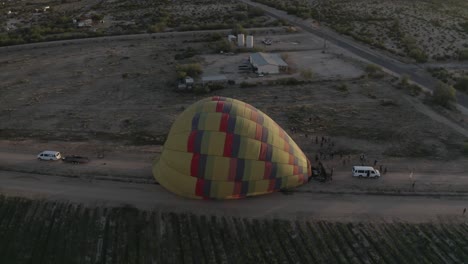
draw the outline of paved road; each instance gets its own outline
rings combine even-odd
[[[344,36],[338,34],[330,30],[323,28],[321,30],[312,26],[303,20],[287,14],[286,12],[275,9],[262,4],[256,3],[249,0],[240,0],[249,5],[258,7],[264,10],[269,15],[275,18],[285,20],[294,25],[304,29],[306,31],[321,37],[325,37],[327,40],[335,45],[351,52],[368,61],[399,75],[408,75],[416,83],[430,90],[434,89],[438,81],[438,80],[429,75],[422,67],[416,65],[406,64],[388,57],[383,54],[374,51],[365,46],[358,43]],[[457,93],[457,100],[458,104],[465,108],[468,108],[468,96],[461,93]]]
[[[89,181],[80,179],[19,173],[0,171],[0,193],[14,195],[51,200],[70,201],[93,205],[102,205],[111,206],[128,205],[144,209],[150,209],[169,210],[179,212],[190,212],[202,214],[213,214],[234,216],[296,218],[344,219],[351,220],[376,218],[393,219],[400,219],[412,221],[423,221],[432,220],[439,217],[461,215],[462,209],[468,205],[468,199],[463,197],[453,198],[405,197],[383,196],[347,195],[337,195],[302,193],[296,193],[289,195],[278,193],[240,200],[224,201],[213,201],[191,200],[178,197],[168,192],[158,185],[152,184],[137,184],[102,181]]]

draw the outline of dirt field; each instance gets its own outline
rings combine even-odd
[[[467,228],[460,217],[432,223],[416,224],[388,222],[351,222],[346,223],[311,220],[250,219],[234,216],[202,216],[184,213],[169,213],[158,211],[143,211],[130,207],[108,208],[79,206],[71,204],[33,201],[0,196],[0,262],[5,263],[198,263],[381,263],[463,263],[468,257],[465,247],[468,242],[465,234]]]
[[[196,95],[188,93],[175,93],[175,64],[203,60],[200,56],[176,62],[173,57],[189,46],[204,54],[210,53],[209,44],[201,42],[186,42],[191,36],[171,38],[142,40],[101,41],[47,48],[2,51],[0,79],[4,80],[1,101],[0,131],[2,139],[26,138],[67,141],[92,140],[115,141],[130,144],[161,144],[176,116],[193,102],[210,95]],[[391,78],[376,79],[368,78],[350,78],[360,75],[362,64],[355,64],[345,55],[341,56],[322,54],[313,50],[293,54],[299,65],[314,61],[318,78],[304,84],[289,86],[268,83],[260,78],[256,87],[242,88],[236,85],[217,91],[217,95],[237,98],[252,104],[266,113],[286,129],[297,126],[297,134],[292,135],[312,158],[318,150],[311,140],[317,136],[330,136],[336,139],[334,147],[322,146],[322,151],[349,154],[364,152],[370,156],[379,158],[389,156],[453,159],[461,156],[464,139],[415,110],[414,106],[419,103],[405,95],[405,91],[396,89]],[[322,81],[321,75],[343,75],[347,72],[353,72],[346,81]],[[325,68],[320,60],[329,65]]]

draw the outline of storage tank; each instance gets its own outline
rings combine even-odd
[[[249,48],[253,48],[254,43],[253,41],[253,37],[254,36],[251,35],[247,36],[246,41],[246,47]]]
[[[243,34],[238,34],[238,47],[244,47],[245,45],[245,35]]]

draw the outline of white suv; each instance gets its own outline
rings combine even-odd
[[[37,159],[42,160],[60,160],[61,158],[61,153],[56,151],[43,151],[37,155]]]

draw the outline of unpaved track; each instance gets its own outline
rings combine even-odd
[[[426,221],[448,216],[459,216],[468,204],[468,199],[461,197],[452,198],[402,197],[350,195],[337,195],[302,193],[296,193],[288,195],[278,193],[239,200],[221,201],[188,200],[169,193],[160,186],[153,184],[138,184],[102,181],[91,181],[80,179],[0,171],[0,192],[7,195],[28,197],[38,199],[69,201],[93,205],[116,206],[127,205],[145,209],[169,210],[179,212],[192,212],[198,214],[208,214],[255,217],[302,218],[353,220],[362,220],[376,218],[391,220]]]

